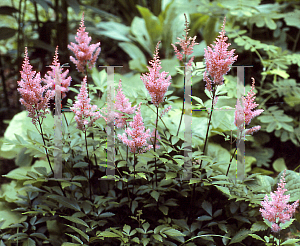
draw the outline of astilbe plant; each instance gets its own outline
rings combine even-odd
[[[219,32],[220,35],[216,38],[215,45],[211,45],[211,47],[207,46],[207,49],[204,49],[205,51],[204,57],[206,66],[205,71],[203,75],[203,80],[206,81],[206,88],[209,92],[213,92],[211,97],[212,101],[211,108],[211,113],[209,114],[209,118],[208,125],[204,142],[203,153],[205,153],[207,144],[210,125],[212,118],[213,109],[218,99],[217,98],[215,86],[219,86],[223,84],[224,77],[231,68],[231,65],[236,61],[238,56],[234,56],[235,48],[229,51],[228,48],[231,44],[225,42],[229,39],[225,35],[225,29],[226,17],[224,17],[222,28],[222,32]],[[202,166],[202,161],[201,159],[200,170]]]
[[[82,15],[81,23],[76,35],[75,38],[78,44],[76,44],[72,42],[68,45],[68,49],[69,49],[75,54],[75,58],[72,56],[70,56],[70,60],[75,64],[78,71],[83,73],[84,75],[86,67],[87,63],[88,64],[90,69],[95,66],[95,63],[99,55],[101,50],[100,46],[100,42],[93,44],[89,45],[92,39],[92,38],[88,36],[88,32],[85,32],[86,27],[84,25],[84,12]]]
[[[243,132],[244,130],[245,125],[249,125],[251,121],[254,117],[258,116],[265,110],[261,109],[255,110],[253,109],[260,105],[254,102],[255,98],[255,92],[254,94],[255,85],[255,81],[253,77],[252,80],[252,84],[251,89],[248,93],[246,97],[242,97],[242,107],[238,98],[237,101],[235,113],[235,122],[234,122],[240,132]],[[245,131],[245,134],[252,134],[257,131],[262,127],[259,126],[255,126]]]
[[[91,99],[88,97],[87,86],[87,76],[85,76],[82,82],[80,92],[77,97],[77,101],[74,103],[73,107],[69,108],[75,113],[75,119],[77,123],[77,128],[85,132],[87,128],[92,126],[95,121],[101,117],[105,118],[101,115],[101,114],[96,104],[92,106],[90,103]]]
[[[61,85],[62,100],[64,98],[65,98],[69,89],[68,89],[70,85],[72,79],[71,76],[68,76],[69,71],[67,68],[64,72],[60,64],[58,56],[58,47],[57,45],[55,52],[55,53],[52,64],[50,65],[51,69],[51,70],[47,72],[42,80],[45,84],[48,84],[48,87],[52,89],[51,98],[53,98],[55,94],[55,79],[56,73],[55,69],[59,68],[60,71],[58,73],[60,77]]]
[[[206,65],[206,69],[203,75],[203,78],[206,83],[206,89],[212,92],[212,85],[219,85],[223,84],[224,77],[223,76],[227,74],[230,70],[230,66],[236,61],[238,56],[234,56],[235,49],[229,50],[228,51],[228,47],[232,44],[225,42],[229,39],[225,35],[225,30],[226,16],[223,22],[222,30],[215,42],[214,40],[215,45],[211,44],[211,47],[208,46],[205,50],[205,54],[204,56]]]
[[[128,114],[132,114],[135,112],[136,108],[136,106],[132,107],[131,104],[124,94],[122,90],[122,82],[120,78],[119,83],[119,87],[117,91],[116,99],[115,104],[115,109],[120,111],[122,112],[116,112],[115,115],[115,124],[117,128],[122,128],[127,125],[127,124],[126,120],[129,119],[125,117],[124,113]]]
[[[153,146],[148,144],[147,141],[150,137],[150,129],[145,130],[143,119],[140,112],[141,108],[141,103],[140,103],[135,116],[134,115],[133,121],[129,123],[129,124],[132,129],[128,128],[125,129],[126,134],[132,138],[130,139],[129,140],[125,133],[121,134],[118,135],[118,138],[125,144],[129,147],[131,152],[135,154],[140,153],[142,153],[152,148],[153,148]]]
[[[115,243],[115,239],[120,240],[122,245],[148,244],[155,245],[164,244],[175,245],[174,240],[183,243],[180,245],[186,244],[184,237],[196,236],[187,241],[196,240],[199,245],[209,242],[200,238],[213,236],[216,217],[223,216],[222,209],[217,210],[218,201],[209,202],[208,190],[209,184],[202,189],[200,193],[207,197],[202,203],[203,210],[195,212],[191,221],[186,220],[185,213],[187,209],[185,203],[181,204],[177,203],[177,199],[182,199],[182,195],[187,198],[188,184],[177,183],[174,187],[174,180],[168,184],[165,180],[151,189],[146,185],[141,185],[135,195],[133,190],[131,196],[127,185],[128,200],[123,199],[123,192],[99,181],[95,183],[91,183],[91,167],[93,163],[89,157],[88,149],[93,149],[87,143],[99,141],[99,150],[92,150],[95,157],[95,176],[100,177],[98,166],[100,156],[100,162],[104,161],[100,153],[102,146],[101,136],[105,134],[94,131],[97,136],[96,141],[87,141],[87,134],[88,128],[93,126],[96,120],[102,117],[107,121],[113,115],[116,119],[117,127],[124,128],[126,124],[126,114],[133,114],[137,106],[132,107],[128,100],[122,92],[121,81],[119,83],[119,90],[116,99],[115,107],[120,113],[108,112],[108,119],[102,116],[96,105],[91,105],[89,95],[87,91],[87,74],[83,79],[79,95],[71,110],[75,113],[75,118],[79,132],[84,131],[87,156],[80,154],[76,155],[76,151],[82,151],[80,137],[73,131],[71,123],[67,126],[72,134],[63,134],[63,141],[70,143],[70,152],[72,151],[73,157],[68,153],[64,154],[65,162],[64,176],[72,177],[76,165],[76,171],[86,173],[85,166],[87,161],[89,166],[89,176],[90,198],[86,194],[87,190],[84,185],[73,181],[82,180],[86,177],[76,176],[71,182],[67,180],[63,181],[62,193],[53,186],[51,182],[43,183],[48,174],[41,168],[37,169],[39,173],[31,172],[26,174],[31,186],[27,187],[29,192],[28,196],[22,196],[23,201],[18,201],[23,210],[17,210],[23,212],[27,219],[27,226],[17,239],[24,244],[28,242],[33,243],[31,238],[37,237],[36,241],[38,246],[42,244],[41,240],[50,244],[56,239],[52,234],[57,233],[59,240],[56,245],[63,245],[78,242],[85,245],[98,245],[106,243],[105,245],[119,245],[119,241]],[[162,104],[171,79],[166,72],[160,73],[161,68],[158,53],[158,42],[153,59],[150,63],[149,72],[141,77],[150,95],[157,112],[155,127],[152,132],[144,126],[141,110],[141,103],[139,104],[132,121],[123,134],[117,136],[123,143],[129,147],[134,157],[134,175],[137,160],[136,155],[152,149],[157,149],[166,145],[159,146],[157,142],[160,137],[157,130],[158,118],[163,116],[172,106],[167,107],[158,115],[158,108]],[[82,59],[84,51],[77,45],[76,50],[76,67],[82,72],[86,72],[86,64],[92,65],[99,47],[97,46],[92,53],[96,52],[88,59]],[[178,154],[177,156],[169,156],[171,161],[160,167],[161,174],[178,174],[183,168],[177,161],[182,157]],[[38,228],[43,230],[48,227],[48,222],[57,222],[57,225],[65,223],[68,229],[53,226],[54,233],[49,230],[48,234],[38,233],[32,233],[35,229],[35,219],[37,225],[44,218],[47,213],[47,226]],[[22,80],[33,80],[39,86],[41,78],[31,71],[26,49],[25,67]],[[53,80],[55,75],[52,69],[43,80],[48,84],[43,89],[39,90],[41,95],[45,94],[48,87],[49,98],[55,85]],[[138,218],[139,228],[131,230],[128,220],[138,207],[143,211],[143,219]],[[190,47],[196,44],[194,39],[187,39],[187,20],[186,22],[186,37],[182,47],[186,55],[191,55]],[[142,155],[139,164],[149,172],[139,173],[149,181],[149,174],[152,169],[151,164],[144,162]],[[254,118],[253,107],[254,101],[252,93],[248,98],[250,113]],[[88,37],[84,29],[83,16],[81,26],[78,31],[78,37]],[[205,211],[210,214],[211,221],[206,221],[208,216],[204,214],[205,220],[194,220],[198,215],[202,216]],[[98,187],[102,195],[95,193],[92,197],[91,186]],[[222,227],[230,232],[235,228],[222,222]],[[52,65],[56,67],[60,66],[56,52]],[[116,165],[124,160],[120,151],[116,158],[119,162],[115,161]],[[176,213],[177,224],[167,222]],[[89,46],[90,39],[85,39],[83,47]],[[130,201],[130,210],[123,205]],[[198,229],[192,231],[188,230],[191,226]],[[188,48],[188,41],[194,42]],[[198,209],[197,201],[193,204]],[[15,227],[8,228],[15,232]],[[180,210],[172,207],[180,206]],[[64,146],[64,152],[69,146]],[[34,189],[36,184],[40,189]],[[175,194],[180,192],[180,198]],[[212,58],[217,58],[217,50],[216,54]],[[61,80],[68,79],[62,76]],[[147,220],[151,223],[143,223]],[[13,237],[17,233],[11,233]],[[207,131],[209,130],[210,118]],[[128,172],[124,172],[127,176],[128,178]],[[102,218],[99,224],[99,217]],[[33,92],[36,88],[31,88]],[[171,140],[171,144],[176,145]],[[224,207],[225,212],[228,207]],[[205,140],[207,141],[208,132]],[[179,187],[180,191],[175,190]],[[87,53],[91,51],[86,49]],[[211,101],[215,102],[216,98]],[[83,157],[85,162],[82,162]]]
[[[149,61],[150,66],[152,67],[147,67],[149,71],[148,73],[144,74],[140,77],[143,82],[144,82],[145,86],[151,97],[151,101],[156,107],[160,106],[158,105],[163,102],[166,91],[167,92],[168,88],[171,83],[170,80],[171,80],[171,76],[170,74],[167,78],[168,72],[164,71],[160,73],[161,68],[161,62],[158,54],[160,41],[157,44],[155,52],[153,56],[153,60]]]
[[[185,30],[184,28],[185,35],[181,35],[183,36],[183,39],[178,37],[176,38],[180,41],[179,42],[175,42],[175,44],[171,44],[173,46],[175,54],[180,61],[183,61],[183,56],[185,62],[187,62],[187,67],[188,66],[192,66],[192,63],[194,59],[194,56],[192,56],[188,62],[187,61],[187,59],[189,55],[193,54],[193,50],[194,46],[200,44],[196,42],[195,41],[197,37],[195,35],[193,38],[188,36],[190,29],[187,27],[189,27],[189,23],[187,20],[186,14],[184,14],[185,18]],[[182,50],[181,53],[175,45],[176,44],[179,44]]]
[[[45,114],[49,113],[48,108],[49,101],[51,97],[51,92],[49,89],[48,91],[49,85],[42,86],[42,80],[39,72],[33,71],[29,61],[27,47],[25,47],[24,61],[23,62],[21,74],[21,80],[17,84],[22,88],[18,88],[19,93],[22,95],[20,100],[21,104],[25,106],[26,110],[30,113],[28,115],[32,120],[33,123],[36,127],[37,121],[41,122],[40,121],[39,117],[43,118],[42,119],[46,117]]]
[[[260,211],[263,218],[268,221],[272,223],[272,227],[271,228],[273,232],[280,232],[281,229],[280,224],[281,223],[283,224],[291,219],[297,208],[299,204],[299,199],[292,204],[293,205],[288,204],[290,197],[290,195],[284,195],[284,193],[288,190],[284,188],[286,184],[285,182],[285,178],[286,170],[285,170],[280,180],[280,183],[278,184],[277,191],[273,192],[271,192],[271,200],[269,200],[268,195],[265,196],[264,201],[260,202],[262,207],[259,211]]]
[[[194,46],[200,44],[196,42],[195,41],[197,37],[195,35],[193,38],[188,36],[190,30],[189,27],[189,21],[188,23],[186,14],[184,14],[185,18],[185,30],[184,28],[185,35],[183,35],[183,37],[184,39],[178,37],[176,38],[180,41],[179,42],[175,42],[175,44],[171,44],[173,46],[175,54],[180,61],[183,61],[183,55],[184,57],[184,61],[186,64],[186,66],[190,68],[194,59],[194,57],[193,55],[187,63],[187,60],[189,55],[193,54],[193,50]],[[184,112],[184,101],[183,99],[182,111],[181,115],[177,132],[177,136],[178,136]],[[182,50],[181,53],[175,45],[176,44],[179,44]],[[184,87],[185,85],[185,76],[184,78]]]
[[[146,88],[151,97],[151,101],[154,105],[156,108],[156,120],[154,134],[154,151],[156,151],[157,129],[158,125],[159,111],[158,113],[159,107],[159,106],[164,100],[165,94],[167,91],[170,84],[171,76],[170,74],[167,78],[168,72],[162,71],[160,74],[161,66],[161,62],[158,54],[160,41],[159,41],[156,46],[155,52],[153,56],[153,60],[150,60],[149,63],[152,67],[147,67],[149,71],[148,73],[144,74],[140,77],[142,81],[143,81]],[[156,157],[154,158],[155,164],[155,171],[157,175],[157,170]],[[157,178],[156,180],[156,186],[157,184]]]

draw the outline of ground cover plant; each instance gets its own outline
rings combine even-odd
[[[24,46],[20,78],[16,80],[21,103],[25,110],[14,116],[5,132],[1,145],[1,155],[6,158],[14,158],[16,167],[3,176],[10,181],[1,185],[1,208],[0,245],[232,245],[299,245],[299,217],[297,211],[300,196],[298,162],[290,169],[284,158],[276,156],[270,169],[270,163],[274,153],[266,145],[276,136],[280,143],[287,142],[296,149],[299,144],[299,119],[297,115],[299,102],[298,85],[295,78],[289,78],[289,65],[299,63],[300,57],[297,53],[298,34],[291,48],[284,47],[282,38],[276,32],[288,33],[280,18],[290,27],[295,26],[288,13],[298,16],[297,5],[284,3],[260,4],[256,1],[234,5],[230,2],[202,1],[202,7],[192,8],[194,1],[167,1],[159,6],[134,5],[141,17],[133,17],[123,9],[123,14],[131,26],[123,26],[107,13],[111,20],[98,23],[87,31],[87,12],[81,13],[81,22],[77,21],[75,35],[69,44],[65,44],[71,53],[69,65],[61,62],[60,52],[66,54],[59,46],[54,47],[52,57],[44,72],[38,72],[32,64],[30,47]],[[120,75],[108,67],[99,71],[99,56],[103,52],[102,41],[94,40],[90,34],[97,35],[97,28],[102,28],[102,37],[119,40],[118,47],[130,56],[129,73]],[[234,67],[245,56],[244,50],[255,66],[263,66],[261,74],[245,76],[245,93],[241,93]],[[254,39],[253,23],[259,27],[266,27],[279,40],[275,45]],[[199,28],[203,36],[201,41],[196,35]],[[76,5],[68,4],[78,12],[80,4]],[[282,97],[286,104],[274,104]],[[206,14],[212,12],[218,13],[217,18]],[[46,8],[47,2],[40,1],[41,7]],[[72,92],[76,98],[69,97]]]

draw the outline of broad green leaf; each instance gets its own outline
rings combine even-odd
[[[118,44],[132,59],[136,59],[140,61],[142,64],[147,65],[147,61],[145,56],[143,52],[135,45],[133,43],[127,42],[122,42]]]
[[[160,21],[158,17],[156,17],[153,13],[152,14],[148,8],[137,5],[138,6],[136,6],[143,18],[144,18],[147,30],[152,41],[152,42],[157,43],[160,39],[161,41],[161,37],[163,29],[162,23]]]
[[[296,9],[295,8],[293,12],[286,13],[284,17],[284,19],[287,25],[290,26],[294,26],[298,28],[300,25],[300,10]]]
[[[121,23],[119,23],[112,21],[107,22],[101,21],[100,23],[96,24],[96,28],[98,29],[93,32],[99,35],[104,35],[112,39],[121,41],[130,42],[130,40],[128,37],[130,29],[129,27]]]
[[[273,164],[273,167],[276,172],[280,172],[285,170],[286,169],[287,169],[284,158],[279,158],[275,160]]]
[[[133,20],[131,24],[131,31],[133,35],[136,40],[148,53],[148,54],[152,56],[154,52],[154,48],[155,48],[154,44],[152,44],[151,39],[148,32],[147,31],[145,20],[141,18],[136,16]]]

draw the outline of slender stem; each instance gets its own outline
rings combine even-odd
[[[181,124],[184,112],[184,100],[183,98],[182,111],[179,124],[176,136],[178,136]],[[184,77],[184,91],[185,89],[185,75]]]
[[[134,152],[134,163],[133,161],[134,169],[134,182],[135,180],[135,171],[136,159],[136,155]],[[133,181],[132,188],[132,194],[134,194],[134,183]],[[130,201],[130,210],[131,212],[132,204],[132,198]]]
[[[214,87],[213,90],[213,95],[212,102],[211,111],[208,124],[207,129],[206,135],[204,143],[203,152],[203,156],[205,153],[208,140],[208,137],[210,125],[212,118],[213,109],[214,105],[215,93],[216,91]],[[200,163],[200,170],[201,170],[203,159],[202,159]]]
[[[203,151],[202,155],[206,154],[205,153],[208,140],[208,137],[210,125],[212,118],[213,109],[214,105],[215,93],[216,93],[215,86],[213,86],[213,93],[211,111],[208,123],[206,135],[204,144]],[[194,200],[195,194],[196,183],[194,183],[193,188],[193,192],[192,190],[190,205],[189,214],[191,214],[192,206]],[[203,159],[201,159],[200,166],[200,174],[201,172],[201,171]]]
[[[164,126],[165,126],[166,130],[168,130],[170,132],[163,120],[161,116],[159,116],[160,119]],[[153,107],[151,107],[147,104],[145,105],[149,107],[148,108],[152,110],[154,113],[155,111],[151,108]]]
[[[54,171],[51,165],[51,163],[49,157],[48,151],[46,147],[45,139],[44,138],[44,134],[43,132],[41,123],[39,118],[38,117],[38,122],[40,127],[42,139],[43,139],[44,147],[44,148],[46,152],[46,156],[51,170],[54,176]]]
[[[292,50],[293,54],[295,52],[297,45],[298,42],[300,37],[300,30],[299,30],[295,39],[294,44]]]
[[[67,119],[65,115],[64,111],[62,111],[64,117],[67,127],[69,126]]]
[[[54,177],[54,171],[51,165],[51,163],[49,157],[48,151],[46,147],[45,139],[44,138],[44,134],[42,129],[42,125],[39,118],[38,117],[38,122],[40,127],[42,139],[43,139],[44,147],[44,148],[46,152],[46,156],[51,170],[53,174]],[[64,196],[66,197],[66,195],[60,183],[57,181],[58,184]]]
[[[230,169],[231,163],[236,152],[237,148],[235,148],[235,150],[231,157],[227,171],[226,175],[227,177]]]
[[[157,110],[156,115],[157,116],[156,119],[155,134],[154,140],[154,144],[153,149],[154,147],[154,153],[156,150],[156,142],[157,134],[158,118],[158,106],[156,106]],[[155,167],[156,181],[155,179],[156,183],[156,188],[157,186],[158,175],[157,168],[157,162],[156,162],[157,160],[155,156]]]
[[[92,198],[91,183],[91,162],[89,158],[89,156],[87,142],[86,130],[84,131],[85,137],[85,141],[87,156],[89,171],[89,178],[88,176],[89,183],[90,199],[91,201],[92,199],[90,198]]]

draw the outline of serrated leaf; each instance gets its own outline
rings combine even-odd
[[[119,237],[119,235],[115,233],[108,231],[104,231],[99,234],[100,235],[104,237]]]
[[[125,224],[123,227],[123,231],[127,233],[129,235],[130,234],[131,226]]]
[[[248,235],[254,238],[262,241],[265,242],[261,237],[255,234],[250,234]]]
[[[211,216],[212,216],[212,204],[211,203],[207,201],[203,201],[202,206],[203,209]]]
[[[200,221],[207,221],[212,220],[212,217],[210,216],[204,215],[199,217],[195,220]]]
[[[86,162],[80,162],[76,163],[73,167],[74,168],[83,168],[88,166],[88,163]]]
[[[66,207],[70,208],[77,211],[81,211],[81,210],[78,204],[75,199],[68,199],[68,198],[57,195],[52,194],[48,196],[50,197],[48,198],[51,198],[55,200],[60,203]]]
[[[79,218],[72,216],[59,216],[66,219],[77,224],[80,224],[88,228],[89,228],[88,224],[86,222]]]
[[[251,227],[251,231],[263,231],[268,229],[269,227],[262,221],[258,221],[254,223]]]
[[[284,242],[280,244],[283,245],[287,245],[291,244],[292,245],[296,245],[294,244],[300,241],[300,239],[289,239]]]
[[[165,206],[161,205],[160,204],[159,209],[164,215],[168,215],[168,210],[169,208]]]
[[[45,240],[49,239],[42,233],[31,233],[30,236],[33,237],[33,236],[41,239]]]
[[[220,191],[224,193],[230,197],[231,196],[230,193],[229,189],[226,187],[218,186],[216,185],[215,187],[220,190]]]
[[[250,230],[242,230],[238,232],[231,240],[229,244],[229,245],[231,244],[240,242],[246,238],[251,232]]]
[[[153,237],[157,240],[161,242],[163,242],[163,240],[162,236],[158,235],[159,234],[154,234]]]
[[[67,235],[71,237],[82,245],[84,243],[76,236],[68,233],[64,233]]]
[[[175,237],[178,236],[186,236],[186,235],[179,231],[175,229],[170,229],[163,231],[163,233],[169,236]]]
[[[154,190],[154,192],[153,190],[150,194],[157,202],[160,195],[160,193]]]
[[[79,229],[70,225],[66,225],[71,228],[79,234],[84,238],[85,238],[86,241],[89,242],[89,236],[85,233]]]
[[[34,240],[30,238],[28,238],[23,242],[22,246],[36,246],[36,244]]]

